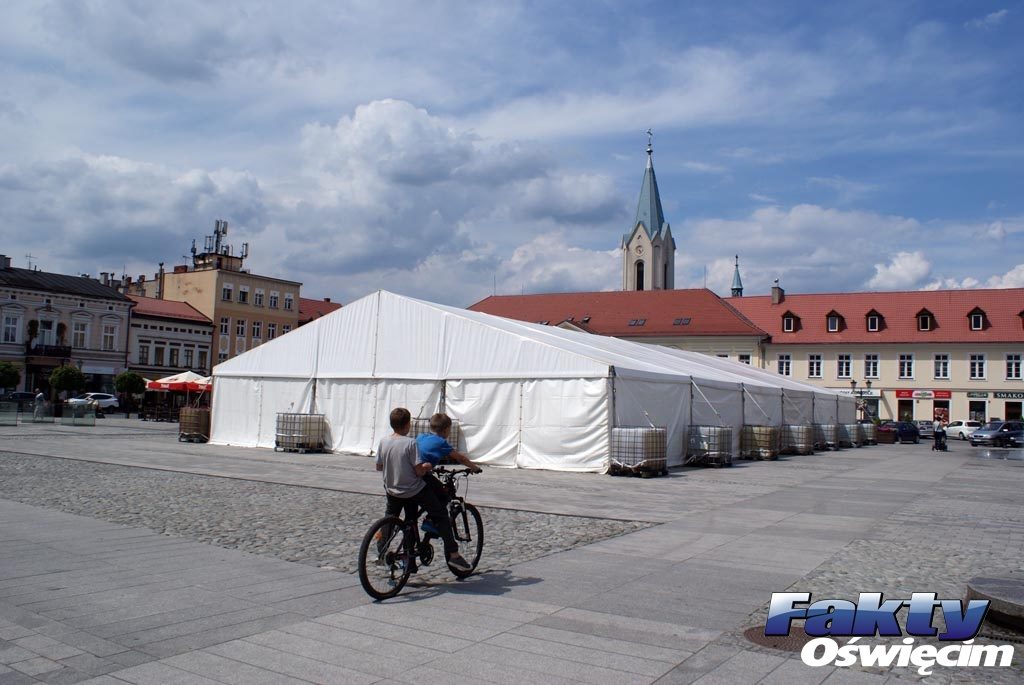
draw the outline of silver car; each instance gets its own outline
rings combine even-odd
[[[971,446],[984,445],[990,445],[994,447],[1009,447],[1017,440],[1024,437],[1024,424],[1020,421],[992,421],[974,432],[969,438]]]
[[[957,438],[961,440],[967,440],[974,431],[982,427],[981,421],[961,420],[957,420],[949,423],[946,428],[947,436],[951,438]]]

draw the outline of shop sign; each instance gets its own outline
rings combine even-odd
[[[989,392],[972,391],[968,391],[966,394],[967,398],[974,399],[987,399],[989,395]]]
[[[896,397],[899,399],[952,399],[952,392],[947,390],[908,390],[896,390]]]
[[[857,397],[858,398],[881,398],[881,390],[877,388],[868,389],[860,388],[852,392],[850,388],[846,387],[847,388],[828,388],[840,394]]]
[[[994,399],[1000,399],[1024,400],[1024,392],[994,392]]]

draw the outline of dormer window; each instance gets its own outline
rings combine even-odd
[[[842,316],[834,310],[826,314],[827,326],[828,332],[839,332],[842,326]]]
[[[866,316],[866,328],[868,332],[877,332],[881,330],[883,318],[881,314],[875,310],[870,310]]]
[[[644,326],[646,322],[645,318],[641,319],[636,319],[630,320],[629,325],[630,326]]]
[[[782,321],[782,330],[785,332],[795,332],[799,325],[799,317],[789,311],[788,311],[783,314]]]
[[[917,315],[918,331],[929,331],[936,327],[934,317],[931,312],[923,308]]]
[[[985,312],[977,307],[968,313],[970,328],[973,331],[980,331],[985,328],[986,318]]]

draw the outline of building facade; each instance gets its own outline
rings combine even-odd
[[[205,376],[211,373],[213,326],[211,320],[187,303],[131,295],[131,299],[135,302],[129,331],[128,346],[128,367],[140,375],[152,380],[190,370]]]
[[[86,391],[114,392],[113,377],[126,369],[126,345],[133,302],[126,296],[90,277],[65,275],[12,267],[9,257],[0,255],[0,318],[3,328],[0,338],[0,360],[12,362],[22,370],[21,389],[30,391],[37,387],[47,391],[49,374],[58,366],[76,365],[86,377]]]
[[[1022,363],[1024,356],[1024,289],[968,290],[787,295],[777,286],[771,296],[729,298],[729,303],[769,335],[763,354],[766,368],[799,380],[861,396],[866,414],[884,419],[930,420],[937,416],[955,420],[1020,419],[1024,394]]]
[[[127,293],[187,303],[208,318],[213,325],[211,364],[226,360],[295,329],[298,325],[299,304],[301,283],[251,273],[243,266],[248,254],[248,244],[243,244],[240,255],[235,255],[232,248],[224,242],[228,222],[217,220],[214,234],[206,237],[204,251],[198,252],[193,244],[192,266],[180,265],[167,272],[161,267],[153,280],[124,281],[121,286]]]

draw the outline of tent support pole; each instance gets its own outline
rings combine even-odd
[[[741,383],[741,424],[740,429],[742,432],[742,426],[746,425],[745,411],[746,399],[746,392],[745,384]]]

